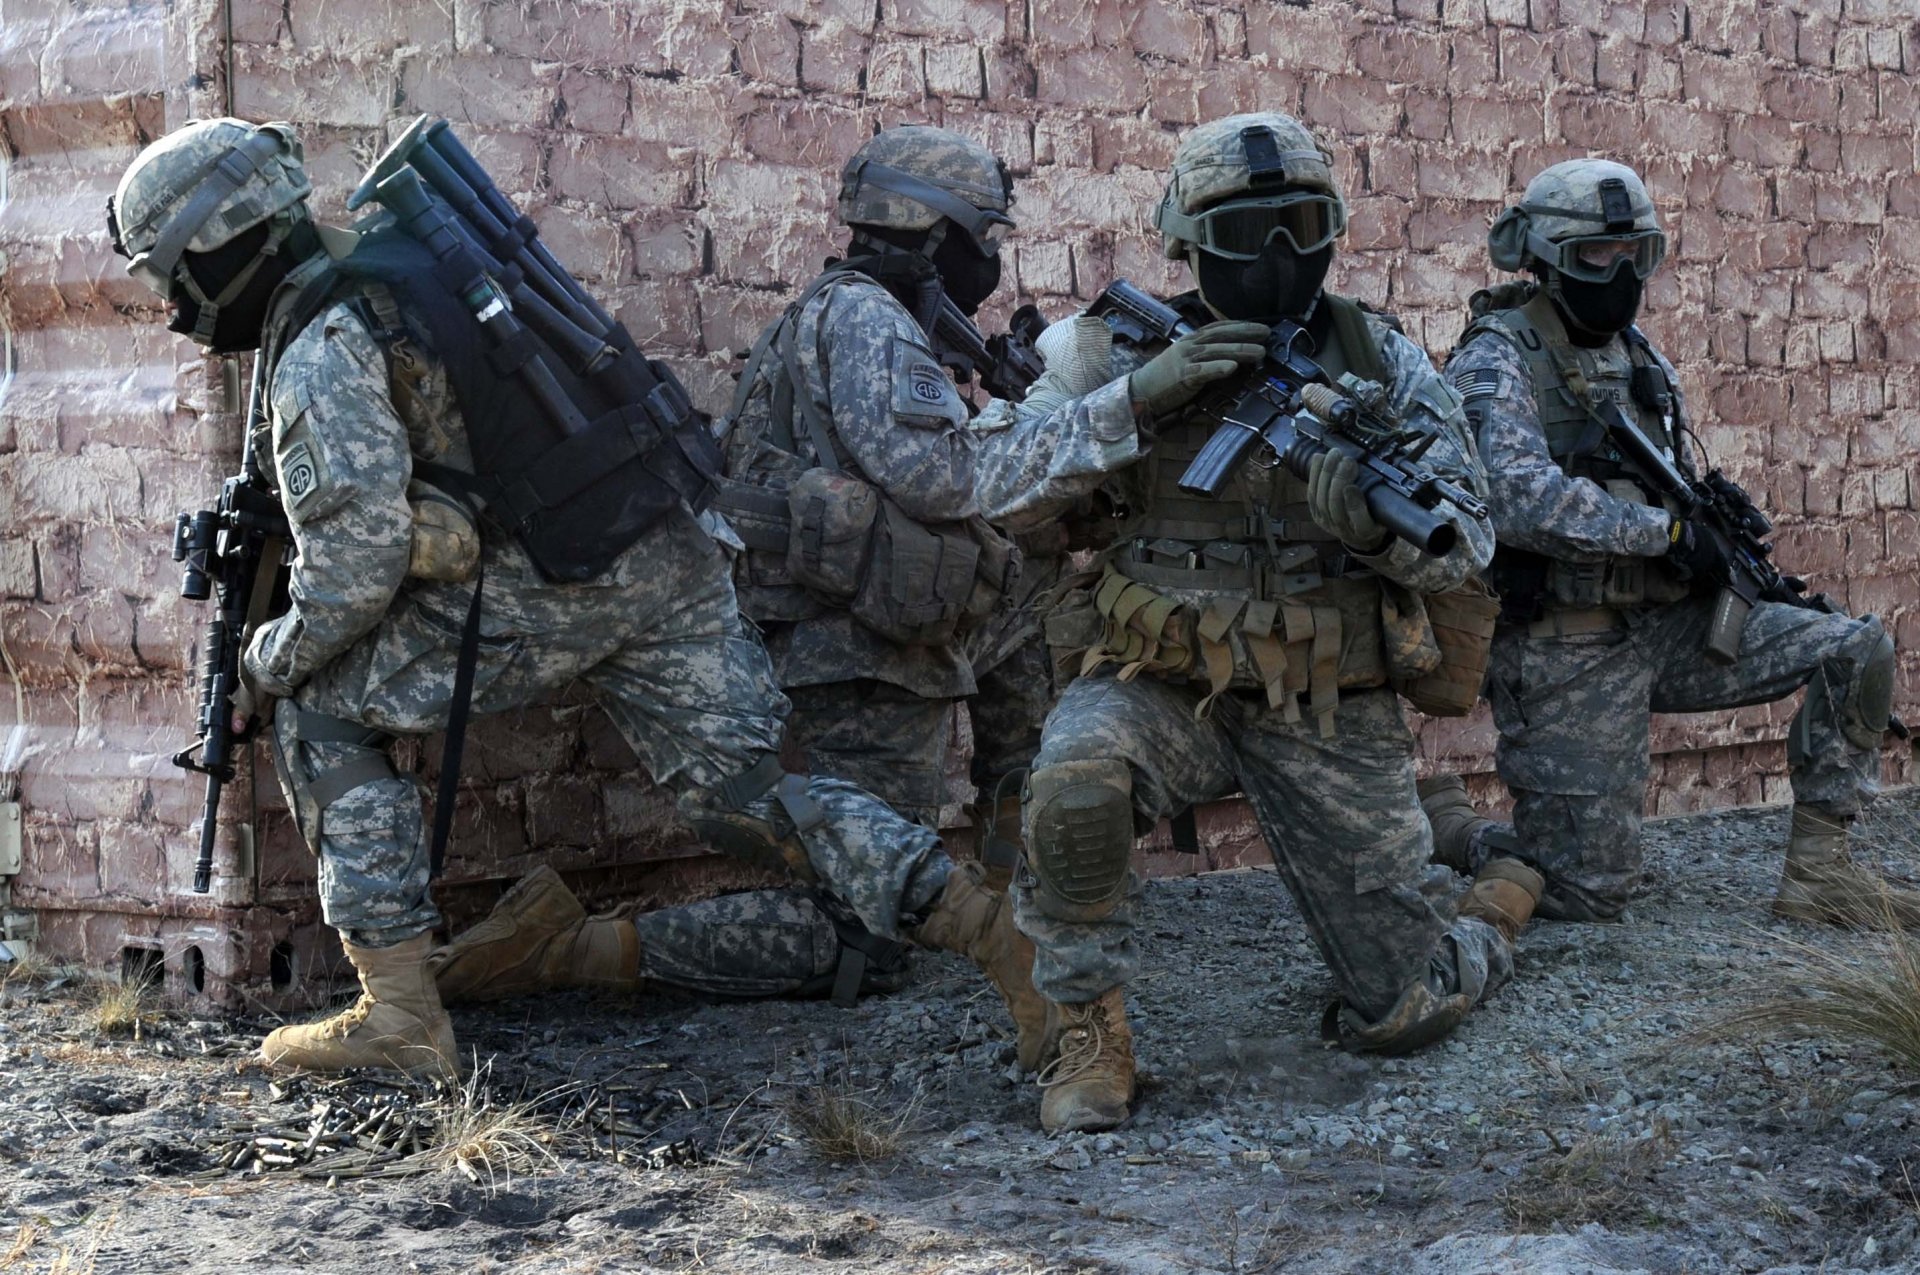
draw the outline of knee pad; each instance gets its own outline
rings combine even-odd
[[[1044,914],[1065,921],[1091,922],[1111,914],[1125,894],[1134,837],[1130,771],[1124,761],[1104,759],[1066,762],[1038,767],[1029,774],[1025,794],[1026,862],[1037,885],[1036,902]]]
[[[398,777],[384,748],[391,736],[374,728],[301,708],[294,700],[280,702],[269,737],[271,755],[278,778],[301,835],[311,851],[318,854],[326,809],[347,793],[367,783]],[[330,745],[345,756],[332,765],[308,767],[300,745]]]
[[[1436,993],[1424,977],[1409,985],[1389,1011],[1373,1023],[1364,1023],[1350,1006],[1338,1001],[1329,1006],[1322,1020],[1322,1038],[1351,1051],[1398,1055],[1413,1052],[1446,1037],[1462,1022],[1474,1003],[1474,996],[1464,991],[1447,994]]]
[[[1869,620],[1846,644],[1848,659],[1823,660],[1809,680],[1804,705],[1787,739],[1789,763],[1796,768],[1812,760],[1812,723],[1829,719],[1852,745],[1865,750],[1878,749],[1890,722],[1895,684],[1895,655],[1893,642],[1876,620]]]

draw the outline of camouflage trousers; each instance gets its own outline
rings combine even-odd
[[[1649,715],[1726,709],[1775,701],[1805,686],[1824,667],[1835,690],[1851,685],[1882,635],[1876,623],[1780,604],[1759,604],[1748,617],[1736,664],[1720,666],[1702,654],[1713,603],[1704,598],[1623,612],[1623,626],[1605,632],[1533,637],[1526,628],[1502,627],[1493,646],[1487,692],[1499,732],[1496,768],[1515,798],[1512,836],[1498,825],[1476,836],[1475,865],[1500,848],[1535,865],[1548,879],[1539,913],[1563,919],[1597,920],[1617,918],[1642,878],[1640,832],[1649,765]],[[1833,816],[1852,817],[1876,791],[1878,755],[1850,741],[1840,723],[1840,695],[1803,705],[1790,730],[1791,781],[1795,798]]]
[[[1431,834],[1416,797],[1412,737],[1390,690],[1343,693],[1334,737],[1322,739],[1313,720],[1290,723],[1258,693],[1228,692],[1218,698],[1207,721],[1194,720],[1205,686],[1171,684],[1148,677],[1123,683],[1109,673],[1079,678],[1068,686],[1046,724],[1036,768],[1074,760],[1121,759],[1130,767],[1136,833],[1195,804],[1244,792],[1282,878],[1297,902],[1347,1008],[1367,1022],[1380,1020],[1414,984],[1424,981],[1436,994],[1478,1000],[1511,977],[1511,949],[1502,937],[1484,922],[1455,916],[1456,877],[1430,862]],[[1117,911],[1097,923],[1075,923],[1049,917],[1039,908],[1032,879],[1023,872],[1015,887],[1017,925],[1036,943],[1035,985],[1057,1002],[1086,1002],[1137,975],[1140,892],[1136,878]]]
[[[705,995],[747,998],[782,996],[822,996],[831,991],[849,940],[871,952],[863,935],[850,935],[809,892],[795,888],[737,892],[696,903],[639,914],[633,920],[639,936],[639,974],[647,982]],[[892,963],[869,960],[863,973],[860,991],[895,990],[905,982],[907,949],[901,948]]]
[[[778,748],[788,704],[777,687],[766,651],[738,615],[728,561],[691,515],[679,510],[651,531],[593,586],[552,586],[536,580],[515,547],[490,547],[472,706],[476,715],[536,703],[577,678],[588,684],[655,781],[684,800],[711,791]],[[325,919],[357,944],[387,946],[427,932],[440,921],[428,889],[427,847],[418,789],[412,779],[387,773],[322,802],[292,791],[288,797],[320,860],[320,897]],[[460,636],[459,618],[445,614],[443,592],[403,590],[380,624],[296,691],[289,702],[299,709],[390,733],[426,733],[446,726]],[[842,780],[815,777],[807,790],[827,819],[802,839],[816,877],[876,935],[896,938],[902,917],[924,909],[943,888],[951,864],[933,831],[906,822],[875,797]],[[283,748],[306,775],[317,776],[370,751],[339,742],[300,742],[296,713],[280,713],[274,725]],[[765,795],[748,808],[759,816],[776,818],[774,799]]]

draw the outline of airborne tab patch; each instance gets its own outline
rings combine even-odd
[[[960,424],[966,419],[965,408],[947,373],[926,348],[896,335],[891,348],[891,372],[893,387],[893,411],[905,424],[936,428],[944,424]]]

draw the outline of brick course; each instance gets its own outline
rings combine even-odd
[[[734,356],[829,251],[833,169],[876,126],[924,119],[988,139],[1019,176],[1021,229],[995,316],[1026,300],[1061,315],[1119,271],[1152,288],[1176,283],[1147,224],[1161,169],[1185,124],[1258,104],[1302,112],[1332,145],[1356,215],[1334,282],[1401,315],[1437,357],[1458,330],[1465,293],[1487,282],[1480,229],[1538,166],[1597,148],[1644,171],[1676,239],[1672,264],[1650,293],[1645,326],[1679,363],[1704,439],[1778,515],[1781,557],[1857,607],[1878,607],[1901,639],[1900,705],[1920,718],[1920,622],[1911,459],[1920,440],[1920,175],[1915,172],[1919,29],[1906,2],[1609,5],[1598,0],[1318,0],[1303,6],[1236,1],[760,0],[414,5],[388,0],[236,0],[229,29],[213,0],[101,7],[64,0],[7,0],[0,32],[1,314],[14,375],[0,410],[0,618],[15,721],[0,766],[24,775],[37,897],[145,895],[122,911],[170,934],[198,796],[161,758],[185,732],[200,614],[178,603],[164,549],[173,511],[209,499],[234,456],[239,419],[217,372],[157,325],[151,300],[124,278],[100,228],[100,202],[137,148],[182,121],[224,109],[301,123],[324,212],[334,213],[367,160],[418,111],[446,113],[507,190],[537,214],[550,241],[711,410],[724,404]],[[612,844],[631,857],[688,849],[598,712],[574,705],[480,727],[461,818],[471,876],[514,871],[548,848]],[[1652,811],[1782,798],[1781,709],[1660,721]],[[257,886],[206,905],[277,920],[208,968],[235,971],[313,921],[295,908],[309,875],[263,782]],[[1420,725],[1423,763],[1471,771],[1487,795],[1492,732],[1478,719]],[[96,947],[113,927],[97,919],[48,927]],[[1911,756],[1888,753],[1889,779],[1911,779]]]

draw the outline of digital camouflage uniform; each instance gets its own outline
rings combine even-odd
[[[1061,1005],[1087,1002],[1132,979],[1138,972],[1139,883],[1128,871],[1106,898],[1062,902],[1043,863],[1049,838],[1062,841],[1051,875],[1107,880],[1089,861],[1113,854],[1112,792],[1125,793],[1118,853],[1161,818],[1238,791],[1246,793],[1275,860],[1337,982],[1348,1034],[1401,1048],[1442,1033],[1511,974],[1510,944],[1481,919],[1455,917],[1453,875],[1429,865],[1430,838],[1415,795],[1412,738],[1384,676],[1365,675],[1337,692],[1307,667],[1338,656],[1342,679],[1380,654],[1380,630],[1352,617],[1343,631],[1332,594],[1375,599],[1382,578],[1424,595],[1457,587],[1489,559],[1493,537],[1483,522],[1449,510],[1459,541],[1445,557],[1428,557],[1396,539],[1374,557],[1357,557],[1304,517],[1304,482],[1249,463],[1214,502],[1181,494],[1173,485],[1218,422],[1193,408],[1151,422],[1136,415],[1127,378],[1164,347],[1112,343],[1106,384],[1089,394],[1063,397],[1044,375],[1028,396],[1024,424],[1050,440],[1045,448],[996,450],[980,481],[982,508],[1014,531],[1043,525],[1097,492],[1127,516],[1103,557],[1111,585],[1134,583],[1178,605],[1177,621],[1139,623],[1158,603],[1092,617],[1093,670],[1069,684],[1047,721],[1026,807],[1030,870],[1016,881],[1017,922],[1036,944],[1035,986]],[[1388,392],[1387,412],[1438,435],[1426,463],[1475,491],[1484,481],[1454,396],[1418,347],[1376,316],[1363,318]],[[1203,156],[1198,204],[1248,186],[1235,138],[1265,128],[1304,154],[1324,156],[1300,127],[1282,115],[1239,116],[1194,130],[1180,156]],[[1326,330],[1318,358],[1336,375],[1359,360]],[[1206,321],[1191,295],[1175,303]],[[1188,671],[1167,675],[1171,649]],[[1204,661],[1191,651],[1196,638],[1210,648]]]
[[[1880,725],[1863,724],[1859,707],[1863,679],[1890,672],[1890,647],[1878,622],[1763,601],[1747,618],[1734,665],[1716,664],[1704,654],[1715,591],[1690,588],[1667,562],[1674,519],[1626,470],[1598,433],[1562,367],[1575,367],[1592,395],[1611,397],[1648,437],[1686,464],[1687,411],[1670,363],[1622,333],[1598,345],[1577,345],[1547,294],[1531,285],[1511,285],[1474,298],[1475,317],[1445,370],[1465,404],[1491,482],[1489,501],[1500,547],[1490,577],[1508,598],[1508,614],[1497,630],[1486,691],[1500,733],[1495,762],[1515,801],[1513,824],[1479,831],[1469,861],[1506,853],[1535,865],[1547,878],[1542,914],[1582,921],[1616,918],[1641,880],[1640,823],[1649,770],[1649,712],[1697,712],[1769,702],[1814,684],[1788,732],[1795,802],[1844,826],[1874,793]],[[1555,165],[1528,187],[1525,207],[1583,208],[1598,181],[1612,175],[1634,199],[1632,234],[1656,229],[1651,201],[1629,169],[1599,160]],[[1631,392],[1637,366],[1645,383],[1664,382],[1669,396],[1663,405]],[[1597,236],[1599,225],[1567,229]],[[1536,234],[1552,214],[1535,214]]]
[[[767,353],[745,378],[728,433],[727,476],[739,483],[782,494],[796,475],[821,464],[819,441],[806,424],[807,404],[818,415],[833,463],[867,481],[914,521],[949,525],[979,519],[974,495],[975,445],[968,407],[944,370],[921,320],[904,301],[920,283],[938,282],[904,251],[882,259],[878,266],[905,268],[892,287],[858,268],[876,269],[869,245],[855,243],[847,264],[808,287],[797,310],[777,321],[760,340]],[[923,825],[935,826],[946,797],[948,764],[958,705],[982,690],[963,635],[908,645],[874,631],[847,607],[795,584],[780,533],[763,549],[743,526],[750,545],[735,567],[742,609],[764,632],[779,682],[793,702],[790,734],[813,769],[856,781]],[[975,204],[1004,212],[1011,199],[997,161],[975,143],[937,128],[909,127],[883,131],[848,163],[841,198],[842,221],[924,230],[939,219],[919,203],[856,188],[863,163],[883,163],[942,179]],[[1021,674],[1020,704],[972,699],[976,779],[989,791],[1001,774],[1025,767],[1033,741],[1031,673]],[[989,673],[1017,655],[1017,645],[979,671]]]
[[[366,745],[295,741],[302,713],[317,713],[387,733],[420,733],[444,728],[470,584],[407,579],[411,516],[407,500],[409,457],[468,464],[458,410],[430,365],[400,414],[390,397],[385,356],[352,307],[333,306],[285,345],[271,376],[272,449],[296,543],[290,612],[262,628],[248,652],[247,667],[263,691],[289,697],[275,721],[284,747],[297,747],[310,774],[372,759]],[[783,702],[762,649],[738,618],[725,552],[685,510],[670,514],[592,583],[556,585],[541,578],[515,540],[484,533],[485,586],[472,708],[482,714],[533,703],[577,679],[587,681],[654,779],[675,794],[713,790],[779,746]],[[320,855],[322,908],[327,921],[363,945],[387,945],[430,930],[439,918],[428,892],[427,848],[419,795],[412,780],[389,775],[352,787],[321,811],[297,799],[296,812]],[[831,817],[804,838],[811,868],[879,935],[895,936],[902,915],[925,906],[940,891],[948,864],[932,833],[906,823],[846,781],[816,776],[807,789]]]

